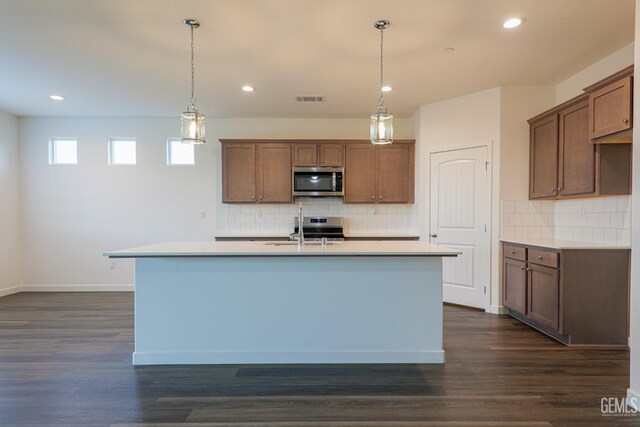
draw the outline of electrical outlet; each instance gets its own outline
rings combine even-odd
[[[110,269],[116,269],[116,261],[112,261],[110,265]]]
[[[200,218],[201,220],[205,220],[206,218],[206,211],[201,211]]]

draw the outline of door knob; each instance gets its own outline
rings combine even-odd
[[[438,235],[436,233],[432,233],[431,235],[430,233],[430,237],[435,238],[437,238]]]

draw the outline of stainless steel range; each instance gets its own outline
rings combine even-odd
[[[339,217],[307,216],[303,216],[303,231],[305,240],[319,241],[325,238],[329,241],[340,241],[344,240],[343,218]],[[295,219],[295,229],[293,235],[297,235],[299,231],[299,225],[298,216]]]

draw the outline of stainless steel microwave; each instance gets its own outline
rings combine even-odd
[[[293,196],[311,197],[340,197],[344,195],[344,185],[343,180],[344,168],[320,167],[294,167],[292,174],[292,192]]]

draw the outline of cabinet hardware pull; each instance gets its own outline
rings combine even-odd
[[[625,124],[629,124],[629,120],[626,118],[625,118],[622,120],[623,124],[627,125]]]
[[[514,251],[509,252],[513,255],[515,255],[516,252]]]
[[[375,196],[371,196],[372,201],[374,198],[375,200]]]
[[[557,190],[555,189],[557,188],[553,187],[551,188],[551,192],[553,192]]]
[[[526,271],[530,271],[529,272],[533,270],[531,268],[527,268]]]
[[[380,194],[379,199],[382,199],[382,195],[381,196]]]
[[[263,198],[262,194],[259,198],[261,201]]]
[[[251,199],[254,200],[255,200],[255,196],[251,196]]]
[[[520,269],[524,271],[525,269],[525,267],[520,267]]]
[[[543,257],[542,256],[538,256],[538,260],[543,260]]]

